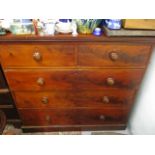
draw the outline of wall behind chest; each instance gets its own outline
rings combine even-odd
[[[153,50],[149,65],[142,84],[136,100],[135,106],[132,113],[131,118],[129,122],[129,129],[132,134],[155,134],[155,47],[154,50]]]

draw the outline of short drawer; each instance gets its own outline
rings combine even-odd
[[[120,106],[124,107],[131,106],[134,96],[134,91],[130,91],[112,90],[107,90],[103,91],[65,91],[37,92],[16,92],[14,93],[16,100],[16,106],[19,108],[64,108],[83,107],[116,107]]]
[[[67,44],[60,44],[59,42],[59,45],[55,44],[50,45],[44,44],[27,44],[22,44],[4,45],[0,45],[0,56],[2,63],[3,67],[7,68],[11,67],[20,67],[18,68],[25,67],[31,67],[29,68],[36,67],[54,67],[71,66],[75,66],[76,62],[75,57],[75,46],[73,45]]]
[[[92,45],[80,45],[78,48],[79,53],[78,54],[78,65],[82,66],[99,67],[144,67],[146,64],[148,60],[151,50],[150,46],[140,45],[127,45],[111,44],[107,45],[101,44],[96,45],[98,44]]]
[[[16,69],[18,70],[6,70],[5,73],[8,82],[11,89],[13,90],[28,91],[26,90],[33,91],[58,90],[79,90],[77,89],[84,90],[82,89],[89,90],[93,90],[114,89],[121,89],[128,90],[135,89],[139,86],[144,70],[142,69],[99,69],[93,70],[89,69],[83,70],[74,70],[70,69],[62,70],[50,70],[52,69],[47,70],[39,69],[26,70],[22,70]]]
[[[32,126],[39,125],[91,125],[104,124],[121,123],[126,122],[128,110],[124,109],[115,109],[107,108],[105,109],[99,108],[97,109],[45,109],[47,110],[39,109],[23,109],[19,110],[20,115],[23,123],[23,125],[34,125]]]

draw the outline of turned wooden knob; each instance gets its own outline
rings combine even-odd
[[[49,102],[48,97],[43,97],[41,101],[43,104],[47,104]]]
[[[109,99],[107,96],[103,96],[102,100],[104,104],[105,103],[109,103],[110,100]]]
[[[118,57],[118,53],[114,52],[111,52],[110,55],[111,60],[115,61],[118,60],[119,56]]]
[[[47,114],[45,118],[47,122],[50,122],[51,121],[51,117],[48,115]]]
[[[105,116],[104,115],[100,115],[100,120],[105,120]]]
[[[111,86],[114,85],[115,82],[113,78],[107,78],[107,84]]]
[[[45,84],[45,80],[41,77],[37,79],[37,84],[41,86],[43,86]]]
[[[34,52],[33,56],[34,60],[39,61],[41,61],[42,57],[41,53],[39,52]]]

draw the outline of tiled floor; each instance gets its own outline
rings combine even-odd
[[[3,133],[3,135],[128,135],[130,134],[128,130],[124,130],[112,131],[85,131],[79,132],[81,131],[77,132],[79,131],[65,132],[43,132],[27,133],[23,133],[21,129],[18,129],[13,126],[8,124],[8,126],[7,124]]]

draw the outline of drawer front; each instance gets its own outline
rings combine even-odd
[[[108,67],[144,67],[146,64],[150,54],[149,54],[151,50],[150,46],[132,45],[122,45],[114,44],[108,45],[100,44],[98,45],[83,45],[79,46],[78,60],[78,64],[81,66]]]
[[[127,110],[123,109],[114,109],[110,108],[104,109],[101,108],[97,109],[66,109],[62,108],[64,109],[49,109],[45,110],[35,109],[25,109],[19,110],[20,115],[23,122],[23,125],[34,125],[32,126],[39,125],[90,125],[118,123],[123,123],[126,121],[127,117]]]
[[[71,66],[75,66],[76,62],[75,57],[75,46],[71,45],[60,44],[58,45],[50,45],[44,44],[38,45],[26,45],[28,44],[22,45],[17,45],[19,44],[15,45],[1,45],[0,48],[0,56],[2,63],[3,67],[31,67],[48,67],[48,66],[52,67]]]
[[[13,90],[18,90],[22,91],[27,90],[31,91],[31,90],[35,91],[56,90],[79,90],[77,89],[83,90],[81,89],[89,90],[93,90],[114,89],[118,88],[120,89],[129,90],[137,88],[139,85],[143,74],[143,70],[139,69],[118,69],[92,70],[49,70],[38,70],[34,69],[36,70],[6,70],[5,73],[7,79],[10,87]]]
[[[132,102],[134,95],[134,91],[125,91],[113,90],[109,91],[105,90],[106,91],[61,91],[41,92],[16,92],[14,93],[16,100],[16,104],[18,108],[59,108],[63,107],[67,108],[76,107],[106,107],[111,106],[109,107],[125,106],[123,107],[129,106]]]

